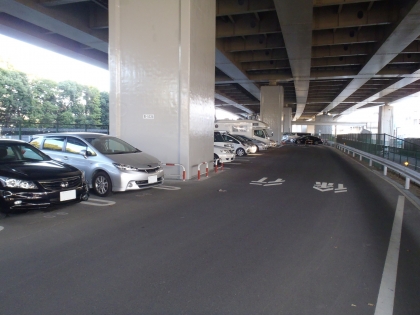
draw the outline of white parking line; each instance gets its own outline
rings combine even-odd
[[[3,226],[0,226],[0,231],[1,231],[5,228]]]
[[[97,199],[89,198],[89,201],[83,201],[80,203],[95,206],[107,206],[114,205],[115,203],[115,201],[104,200],[102,199]]]
[[[393,313],[397,273],[399,253],[404,207],[404,203],[405,197],[400,195],[398,199],[391,235],[390,241],[387,254],[377,301],[374,315],[392,315]]]
[[[166,186],[162,185],[162,186],[151,187],[154,189],[170,190],[180,190],[181,188],[182,187],[170,186]]]

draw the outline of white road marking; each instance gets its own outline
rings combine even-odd
[[[281,184],[285,182],[286,181],[280,178],[279,178],[274,181],[269,181],[268,184],[263,185],[265,186],[281,185],[283,185]]]
[[[0,231],[1,231],[5,228],[3,226],[0,226]]]
[[[170,190],[180,190],[181,188],[182,187],[170,186],[162,186],[164,185],[161,186],[151,187],[155,189]]]
[[[333,183],[322,182],[316,182],[316,183],[313,187],[313,188],[322,192],[329,191],[333,190]]]
[[[392,315],[394,306],[395,292],[397,273],[401,235],[405,197],[400,195],[398,199],[389,245],[387,254],[377,301],[374,315]]]
[[[97,199],[89,198],[89,201],[83,201],[80,203],[95,206],[107,206],[114,205],[115,203],[115,201],[104,200],[102,199]]]
[[[338,188],[337,189],[336,188],[334,192],[336,193],[347,192],[347,188],[343,186],[345,185],[342,184],[338,184]]]
[[[256,181],[251,181],[251,183],[260,183],[261,184],[266,182],[264,181],[268,178],[266,177],[261,178],[260,180]]]

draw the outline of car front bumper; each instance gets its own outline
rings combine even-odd
[[[82,185],[71,190],[63,191],[35,191],[10,189],[4,188],[0,190],[0,201],[1,207],[4,212],[11,212],[18,209],[42,209],[54,204],[62,204],[66,203],[77,202],[88,199],[89,193],[88,185],[84,182]]]
[[[164,181],[164,173],[163,169],[159,169],[159,170],[153,173],[149,173],[133,171],[121,171],[116,174],[111,174],[112,186],[112,191],[119,191],[136,190],[150,188],[156,186],[162,185]]]

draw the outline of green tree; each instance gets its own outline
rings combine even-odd
[[[101,97],[100,93],[98,89],[94,87],[86,87],[85,96],[86,103],[85,107],[85,111],[86,123],[89,124],[96,125],[100,124],[101,114]]]
[[[63,81],[58,84],[59,91],[59,95],[57,100],[57,104],[59,108],[58,119],[58,123],[63,124],[67,124],[84,123],[84,108],[83,104],[84,100],[83,95],[83,86],[73,81]]]
[[[32,114],[30,118],[31,122],[41,123],[45,126],[51,127],[56,123],[59,111],[59,108],[57,104],[57,100],[59,96],[58,84],[54,81],[43,79],[36,79],[31,82],[31,86],[34,106],[33,109]]]
[[[102,125],[109,125],[109,93],[107,92],[100,92],[100,108],[101,112],[100,123]]]
[[[16,122],[29,119],[32,111],[32,98],[30,86],[26,74],[18,71],[2,69],[0,67],[0,119],[3,126],[7,127]]]

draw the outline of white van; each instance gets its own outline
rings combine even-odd
[[[272,147],[277,146],[277,142],[269,138],[272,137],[273,133],[268,124],[264,122],[256,120],[215,120],[215,131],[226,131],[233,135],[237,134],[239,135],[243,135],[250,138],[262,141]]]

